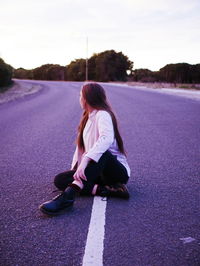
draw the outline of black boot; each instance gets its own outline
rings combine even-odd
[[[50,215],[57,215],[61,213],[65,210],[72,206],[74,202],[76,194],[77,194],[78,190],[73,185],[71,186],[70,186],[62,193],[51,200],[44,203],[39,206],[39,209],[44,213]]]
[[[130,197],[127,187],[126,188],[125,184],[117,183],[116,184],[110,185],[98,185],[97,191],[96,194],[103,197],[117,197],[127,199]]]

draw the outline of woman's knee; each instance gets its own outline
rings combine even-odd
[[[59,174],[55,176],[54,179],[54,184],[57,188],[62,190],[63,188],[63,179],[62,174]]]
[[[73,182],[74,179],[73,178],[74,171],[66,171],[68,172],[64,172],[60,173],[54,177],[54,185],[59,189],[64,190],[69,184]]]
[[[127,184],[129,179],[129,177],[130,176],[126,175],[123,180],[122,182],[123,184]]]

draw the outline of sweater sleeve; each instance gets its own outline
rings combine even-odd
[[[72,170],[78,161],[78,148],[77,145],[73,156],[73,157],[71,165],[71,168]]]
[[[114,132],[113,123],[111,117],[109,113],[105,111],[99,111],[97,115],[97,125],[99,136],[97,140],[92,147],[85,155],[86,156],[95,161],[98,162],[103,153],[107,151],[113,142],[114,140]]]

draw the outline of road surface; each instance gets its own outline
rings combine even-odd
[[[200,265],[200,101],[135,88],[109,84],[103,84],[110,102],[117,115],[132,172],[128,186],[131,196],[130,200],[108,199],[105,214],[105,228],[103,252],[103,266],[150,266],[187,266]],[[73,210],[61,216],[49,218],[38,211],[38,205],[54,196],[53,177],[60,172],[69,169],[73,152],[75,147],[74,142],[81,113],[79,105],[79,93],[82,83],[76,82],[34,82],[43,84],[44,89],[33,95],[0,105],[0,180],[1,184],[0,259],[0,265],[56,265],[76,266],[82,265],[93,203],[93,197],[78,197]]]

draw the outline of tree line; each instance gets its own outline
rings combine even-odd
[[[133,63],[122,52],[118,52],[118,53],[113,50],[109,50],[101,53],[95,54],[88,59],[88,79],[98,81],[126,81],[127,77],[127,73],[128,69],[131,72],[133,68]],[[84,81],[86,78],[86,59],[81,58],[73,61],[68,65],[64,67],[59,65],[50,64],[46,64],[32,70],[28,70],[21,68],[14,70],[14,77],[23,79],[48,80],[55,80],[78,81]]]
[[[12,66],[4,62],[4,61],[1,57],[0,59],[0,88],[3,88],[1,89],[2,91],[4,87],[12,84],[13,68]]]
[[[117,52],[113,50],[108,50],[103,52],[94,54],[88,59],[88,80],[101,81],[105,82],[110,81],[125,81],[156,82],[185,83],[200,83],[200,64],[193,65],[185,63],[169,64],[165,66],[158,71],[152,71],[148,69],[137,69],[133,70],[134,63],[125,55],[121,52]],[[0,57],[0,87],[10,84],[13,78],[23,79],[44,80],[54,80],[77,81],[85,81],[86,77],[86,59],[77,59],[71,62],[69,65],[63,66],[56,64],[46,64],[34,69],[29,70],[22,68],[15,69],[11,66],[7,64]]]
[[[159,82],[180,83],[189,83],[191,84],[200,83],[200,64],[196,64],[194,65],[186,63],[179,63],[175,64],[168,64],[162,68],[158,71],[151,71],[147,69],[135,69],[132,75],[132,80],[134,81],[147,82]]]

